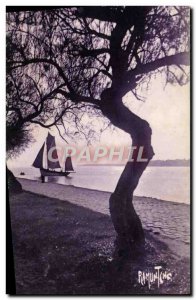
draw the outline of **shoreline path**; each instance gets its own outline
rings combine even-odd
[[[190,205],[166,201],[156,199],[147,197],[141,197],[135,196],[133,201],[136,211],[140,217],[144,228],[166,242],[173,252],[180,256],[190,256]],[[109,198],[111,193],[77,187],[73,186],[69,186],[53,183],[43,183],[31,180],[18,178],[23,188],[23,190],[42,195],[52,198],[56,198],[60,200],[68,201],[74,204],[88,208],[94,211],[109,215]]]

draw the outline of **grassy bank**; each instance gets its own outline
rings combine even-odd
[[[165,244],[155,239],[150,233],[146,232],[146,241],[145,252],[142,259],[134,260],[130,259],[123,264],[120,262],[112,259],[114,247],[115,232],[109,217],[100,213],[66,202],[26,192],[10,197],[11,216],[13,237],[15,264],[17,294],[93,294],[189,294],[189,271],[190,267],[188,258],[181,258],[174,255]],[[155,282],[149,290],[148,285],[142,286],[137,282],[138,274],[139,269],[140,271],[154,270],[154,266],[162,266],[163,270],[172,272],[172,281],[165,281],[159,288]]]

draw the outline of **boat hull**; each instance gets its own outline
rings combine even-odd
[[[67,176],[71,173],[76,173],[73,171],[64,171],[66,172],[62,171],[58,171],[52,170],[41,168],[40,170],[41,176]]]

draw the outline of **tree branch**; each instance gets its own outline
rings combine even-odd
[[[97,19],[103,21],[116,22],[119,16],[119,12],[117,8],[118,7],[106,7],[108,6],[102,7],[98,7],[97,5],[96,9],[93,7],[79,7],[78,6],[76,15],[77,15],[80,17],[86,18],[90,18]]]
[[[146,74],[157,69],[165,66],[178,65],[186,65],[186,66],[190,65],[190,53],[188,52],[184,52],[173,55],[164,57],[151,62],[146,64],[141,64],[134,69],[127,72],[128,77],[126,78],[131,78],[141,74]]]
[[[62,69],[57,62],[53,61],[52,59],[42,58],[33,58],[35,59],[31,59],[22,61],[14,61],[7,64],[19,64],[16,66],[8,66],[8,72],[13,69],[31,64],[38,63],[47,63],[53,65],[57,70],[59,74],[64,81],[71,93],[72,91],[73,93],[73,89],[64,73]]]
[[[99,55],[101,54],[110,53],[110,50],[106,48],[88,49],[84,48],[80,50],[78,50],[78,53],[83,57],[88,56],[95,57],[95,58]]]
[[[69,93],[63,90],[59,89],[58,92],[59,93],[66,97],[71,98],[69,99],[75,103],[79,103],[82,102],[91,104],[96,105],[94,106],[98,109],[100,109],[100,100],[89,97],[84,96],[76,94],[77,93]]]

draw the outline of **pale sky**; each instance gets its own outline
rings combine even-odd
[[[152,83],[149,91],[142,94],[146,96],[145,102],[136,100],[131,94],[128,94],[125,99],[124,99],[131,110],[138,115],[148,121],[152,129],[152,144],[154,149],[155,155],[153,159],[160,159],[164,160],[169,159],[190,159],[190,142],[189,138],[190,134],[190,101],[189,84],[183,87],[177,86],[167,85],[165,89],[163,89],[163,85],[160,80],[157,79]],[[36,125],[35,133],[34,135],[36,140],[21,156],[9,162],[9,166],[30,166],[44,141],[47,135],[47,130]],[[129,135],[118,129],[114,133],[110,130],[106,131],[102,134],[99,144],[109,146],[114,145],[118,146],[125,145],[131,145],[131,141]],[[50,134],[57,135],[56,129],[53,129]],[[61,138],[57,137],[57,144],[62,142]]]

